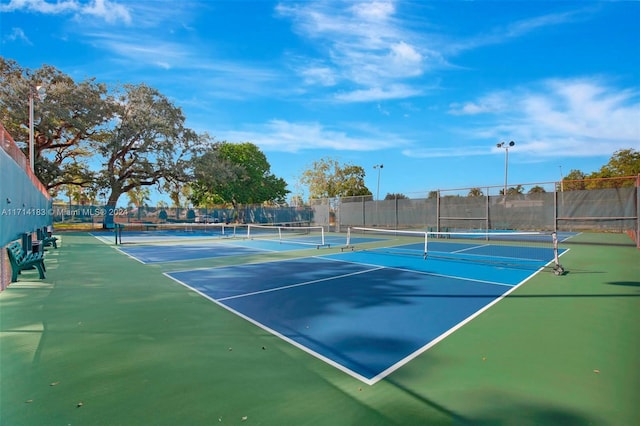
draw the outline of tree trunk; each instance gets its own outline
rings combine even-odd
[[[108,199],[104,214],[103,229],[113,229],[115,226],[115,219],[117,202],[122,192],[112,189],[111,193]]]

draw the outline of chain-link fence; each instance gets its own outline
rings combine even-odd
[[[638,212],[640,203],[639,186],[640,176],[621,179],[617,177],[619,187],[598,189],[564,190],[562,183],[551,183],[518,185],[518,191],[499,191],[495,188],[474,188],[432,191],[427,198],[406,198],[402,197],[375,201],[370,196],[352,197],[323,201],[316,204],[330,207],[330,222],[316,222],[343,231],[350,226],[375,227],[397,229],[426,229],[438,231],[495,230],[569,231],[573,232],[586,231],[628,233],[637,243],[640,230]],[[551,191],[544,190],[545,186],[552,187]],[[499,194],[491,195],[492,189]],[[527,187],[532,188],[525,193]]]
[[[375,200],[370,196],[317,199],[311,200],[308,205],[299,207],[283,206],[245,205],[237,209],[222,207],[205,209],[157,207],[135,207],[108,209],[103,207],[54,204],[53,219],[55,224],[89,223],[92,227],[102,228],[105,216],[111,215],[117,223],[258,223],[304,225],[323,225],[328,231],[344,232],[350,226],[377,227],[395,229],[422,229],[438,231],[497,230],[548,231],[587,231],[628,233],[637,241],[640,234],[638,212],[640,203],[639,186],[640,176],[616,179],[616,187],[607,187],[606,181],[599,189],[578,189],[566,190],[562,182],[518,185],[505,196],[502,187],[473,188],[431,191],[426,198],[408,198],[402,195],[392,199]],[[588,187],[572,181],[571,188]]]
[[[259,205],[246,205],[236,209],[224,207],[214,208],[186,208],[164,207],[116,207],[54,203],[52,211],[54,225],[71,227],[75,225],[97,229],[105,227],[105,223],[156,224],[169,223],[252,223],[306,225],[313,223],[314,213],[312,208],[308,206],[300,207],[275,207]]]

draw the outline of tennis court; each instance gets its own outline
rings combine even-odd
[[[433,242],[430,249],[436,252],[448,251],[448,258],[427,258],[404,254],[422,249],[420,243],[394,245],[391,250],[349,250],[339,253],[319,252],[314,256],[295,259],[167,272],[168,276],[245,319],[368,384],[374,384],[435,344],[486,309],[554,260],[554,252],[548,248],[495,245],[474,241],[470,243]],[[274,244],[272,250],[283,249],[286,244],[263,241],[243,241],[244,246]],[[364,244],[379,243],[383,238],[358,237],[350,243]],[[473,250],[480,251],[471,262],[468,257]],[[235,245],[220,244],[220,250],[228,250]],[[508,255],[509,263],[504,262]]]
[[[564,424],[637,425],[639,388],[636,373],[638,350],[638,252],[622,235],[572,236],[561,258],[569,272],[558,278],[548,267],[457,259],[445,254],[422,257],[420,248],[413,253],[386,253],[391,248],[401,248],[379,238],[354,240],[355,250],[305,247],[295,251],[260,251],[256,254],[143,264],[117,250],[110,232],[98,240],[86,233],[63,233],[59,250],[50,251],[45,281],[27,272],[0,295],[2,334],[2,382],[7,391],[2,398],[2,420],[8,424],[297,424],[320,425],[351,424]],[[432,250],[443,244],[461,244],[459,240],[428,242]],[[179,276],[198,290],[187,289],[168,274]],[[482,270],[493,270],[495,276],[482,283]],[[234,241],[220,238],[219,245]]]

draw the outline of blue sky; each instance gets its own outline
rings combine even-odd
[[[365,168],[366,184],[373,194],[401,193],[420,198],[437,189],[497,186],[504,184],[506,151],[495,144],[513,140],[517,144],[509,150],[508,184],[555,181],[575,168],[589,174],[604,165],[616,150],[640,147],[640,1],[536,1],[248,1],[0,0],[0,53],[30,69],[50,64],[79,81],[93,77],[104,83],[145,83],[158,89],[184,111],[190,128],[213,135],[217,141],[254,142],[266,155],[274,174],[287,180],[291,193],[306,195],[298,183],[299,175],[319,158],[331,158]]]

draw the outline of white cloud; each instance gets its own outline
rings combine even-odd
[[[342,102],[353,101],[357,102],[383,100],[393,96],[401,98],[417,95],[418,90],[396,90],[405,84],[403,80],[423,75],[428,61],[441,62],[439,55],[425,48],[415,41],[421,37],[406,29],[406,24],[395,17],[396,7],[393,1],[368,2],[346,3],[348,7],[337,7],[335,3],[325,3],[315,2],[293,5],[282,3],[276,8],[280,15],[291,19],[297,32],[308,40],[315,43],[324,56],[325,64],[321,69],[326,72],[321,75],[332,79],[309,79],[319,71],[315,64],[298,68],[304,82],[308,84],[338,85],[351,86],[356,85],[355,89],[349,89],[349,95],[339,94],[334,98]]]
[[[384,109],[380,103],[378,103],[377,105],[377,109],[381,115],[390,116],[390,112],[388,110]]]
[[[88,3],[82,3],[77,0],[63,0],[52,3],[42,0],[11,0],[8,4],[0,6],[0,11],[5,12],[10,12],[23,10],[31,12],[56,15],[70,13],[74,14],[79,18],[85,18],[89,16],[100,18],[109,23],[123,22],[127,24],[131,22],[131,17],[128,9],[124,5],[107,0],[94,0]]]
[[[395,6],[393,2],[389,1],[375,1],[377,2],[365,3],[359,3],[352,6],[351,9],[355,16],[372,21],[384,21],[395,12]]]
[[[329,67],[324,66],[317,66],[315,67],[311,67],[300,70],[300,74],[303,76],[305,84],[310,85],[314,85],[318,84],[322,86],[332,86],[337,83],[336,76],[334,70]]]
[[[588,8],[558,13],[543,15],[518,21],[507,26],[504,32],[505,35],[509,37],[518,37],[527,34],[540,28],[545,28],[551,26],[574,22],[577,20],[583,19],[593,10],[592,6]]]
[[[396,76],[401,77],[408,77],[421,75],[423,71],[422,68],[423,57],[414,47],[402,41],[391,45],[388,57],[389,71]]]
[[[295,31],[308,41],[316,44],[318,51],[323,53],[331,73],[331,83],[338,90],[348,87],[349,95],[338,94],[334,99],[357,102],[385,100],[393,93],[401,99],[421,94],[423,90],[396,91],[389,87],[402,84],[407,86],[412,78],[424,77],[431,70],[451,66],[446,57],[486,45],[497,44],[549,27],[573,22],[587,18],[593,13],[593,6],[560,13],[547,14],[502,25],[467,39],[460,40],[448,39],[446,35],[412,31],[412,28],[423,28],[429,23],[422,21],[418,23],[400,17],[396,1],[375,1],[371,2],[336,2],[280,3],[276,9],[280,16],[288,18],[292,21]],[[323,84],[324,80],[308,78],[316,69],[312,67],[308,70],[304,68],[298,68],[305,84]],[[485,110],[492,105],[470,104],[458,108],[461,115]]]
[[[475,101],[462,104],[451,104],[450,106],[449,113],[455,115],[472,115],[484,113],[498,113],[507,110],[510,106],[508,102],[508,94],[501,92],[496,92],[482,97]]]
[[[58,1],[54,3],[50,3],[44,0],[10,0],[8,4],[0,6],[0,11],[5,12],[10,12],[22,10],[47,14],[55,14],[78,11],[80,5],[74,0],[66,0]]]
[[[485,155],[492,151],[484,146],[456,146],[454,147],[419,148],[411,148],[402,150],[402,154],[408,157],[415,158],[434,158],[457,157],[468,157],[476,155]]]
[[[216,59],[212,59],[202,56],[198,46],[190,45],[163,40],[159,40],[151,35],[147,36],[130,37],[127,33],[99,32],[86,33],[87,39],[91,40],[92,44],[110,52],[114,60],[124,62],[135,68],[143,68],[149,66],[166,70],[175,69],[183,70],[183,74],[176,78],[191,81],[197,80],[203,91],[215,90],[215,95],[228,98],[228,95],[239,100],[247,94],[266,96],[273,93],[279,86],[267,85],[278,78],[279,74],[272,69],[258,67],[251,64],[244,64]]]
[[[131,23],[131,17],[127,8],[120,4],[115,3],[108,0],[94,0],[94,1],[80,9],[80,15],[88,15],[104,19],[107,23],[116,23],[121,21],[128,24]]]
[[[542,30],[549,27],[567,24],[588,18],[599,6],[590,6],[581,9],[538,16],[521,20],[506,25],[494,27],[491,31],[478,34],[470,38],[461,40],[453,40],[443,45],[442,49],[449,54],[454,54],[484,46],[499,44],[503,43],[511,39],[521,37],[535,31]]]
[[[414,47],[409,45],[403,41],[402,41],[391,46],[391,52],[390,59],[395,62],[412,64],[413,65],[418,64],[422,61],[422,56],[416,51]]]
[[[174,64],[184,63],[186,52],[182,45],[176,43],[147,39],[143,37],[132,38],[124,34],[109,32],[95,32],[85,34],[87,38],[92,40],[93,44],[109,51],[118,58],[123,58],[135,64],[149,64],[166,69],[172,68]]]
[[[537,157],[570,156],[590,156],[609,155],[618,149],[627,148],[640,149],[640,92],[635,89],[618,88],[607,84],[598,78],[579,78],[575,79],[550,79],[532,87],[523,87],[508,91],[499,91],[485,95],[477,100],[451,106],[450,114],[461,116],[471,116],[483,114],[483,127],[471,126],[465,131],[468,137],[491,139],[497,141],[509,139],[517,140],[517,152]],[[439,156],[439,151],[428,150],[421,153],[426,156]],[[486,154],[493,145],[486,145]]]
[[[614,142],[640,145],[640,92],[627,89],[620,89],[604,85],[597,80],[584,79],[564,80],[548,80],[545,84],[548,91],[542,94],[525,94],[519,101],[523,109],[524,119],[537,128],[540,133],[548,135],[569,135],[587,140],[608,140]]]
[[[29,39],[21,28],[18,28],[14,27],[11,31],[5,38],[5,40],[10,41],[18,41],[18,40],[22,41],[26,44],[28,45],[32,45],[33,44]]]
[[[401,99],[419,95],[420,91],[409,86],[397,84],[387,87],[374,87],[348,92],[340,92],[335,94],[334,99],[341,102],[369,102],[378,100]]]
[[[371,151],[404,145],[408,142],[394,136],[361,126],[355,125],[349,126],[352,130],[352,135],[345,130],[337,131],[326,127],[319,123],[294,123],[284,120],[272,120],[247,131],[235,131],[221,132],[222,139],[233,142],[251,141],[266,151],[298,152],[303,150],[326,149],[341,151]]]

